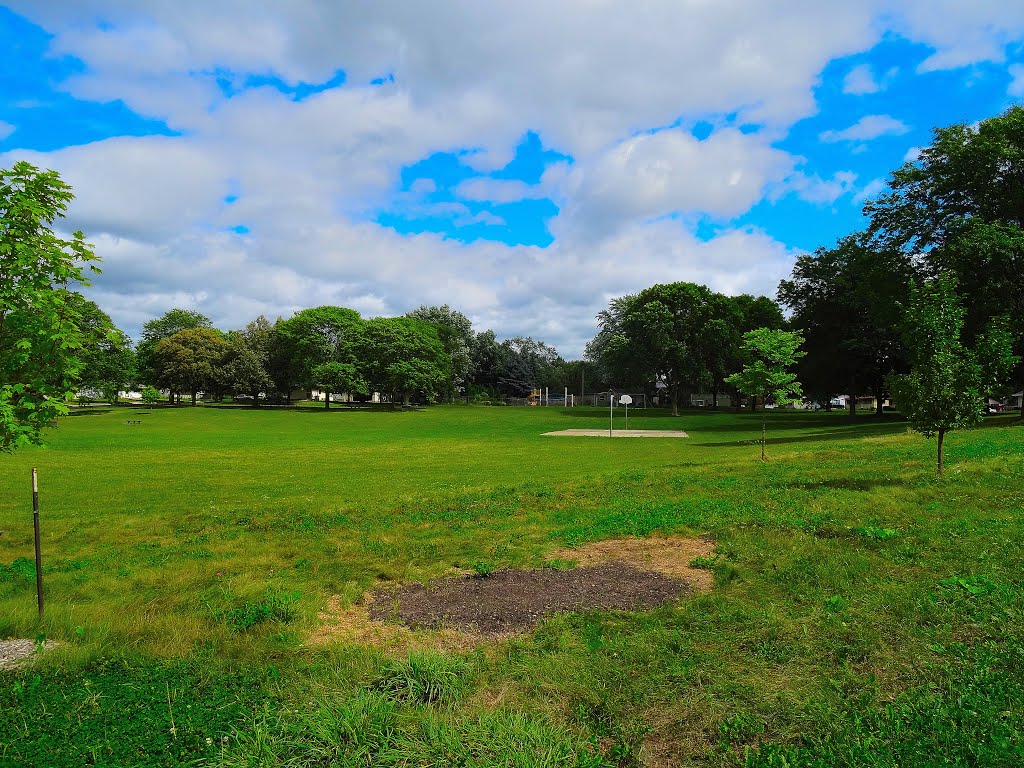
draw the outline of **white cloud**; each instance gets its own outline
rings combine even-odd
[[[996,0],[980,3],[963,0],[900,0],[898,4],[885,4],[889,9],[883,20],[892,30],[913,40],[930,46],[934,51],[919,67],[919,71],[924,72],[958,68],[981,62],[1001,62],[1005,60],[1007,45],[1020,39],[1024,32],[1024,5],[1014,0]]]
[[[848,72],[843,81],[842,89],[844,93],[856,95],[877,93],[881,88],[870,66],[866,64],[862,64],[855,67]]]
[[[591,163],[575,166],[565,181],[567,202],[560,217],[552,223],[558,235],[574,239],[590,240],[606,236],[627,223],[654,219],[678,212],[701,212],[717,218],[728,219],[744,213],[761,198],[767,185],[785,177],[793,166],[793,157],[771,147],[759,135],[746,135],[734,129],[717,130],[702,142],[682,130],[668,129],[657,133],[635,136],[615,146]]]
[[[836,173],[830,178],[824,179],[819,176],[800,173],[794,174],[772,194],[776,198],[787,192],[795,192],[798,197],[804,201],[819,205],[833,204],[837,199],[851,190],[857,178],[857,174],[851,171],[841,171]]]
[[[122,101],[142,114],[166,120],[182,136],[114,139],[48,153],[18,153],[62,173],[76,191],[69,224],[84,229],[105,261],[93,294],[129,330],[172,306],[197,307],[224,328],[239,327],[261,311],[272,318],[316,303],[346,304],[369,314],[403,312],[422,303],[455,303],[479,325],[506,334],[537,334],[573,356],[594,333],[593,317],[611,297],[661,281],[693,280],[727,292],[773,293],[795,254],[763,232],[728,225],[767,196],[791,194],[820,205],[877,195],[879,179],[855,192],[852,171],[822,177],[773,145],[799,120],[816,113],[815,86],[829,61],[866,51],[891,31],[932,47],[925,69],[1004,59],[1006,42],[1024,35],[1024,5],[996,1],[981,8],[964,0],[873,0],[863,3],[794,0],[783,5],[747,0],[650,0],[634,5],[596,0],[506,0],[423,3],[298,0],[254,6],[242,0],[172,5],[158,0],[15,0],[14,7],[53,33],[53,53],[80,57],[85,66],[62,86],[80,98]],[[503,226],[501,218],[466,202],[505,202],[550,197],[561,211],[549,224],[556,241],[546,249],[480,241],[467,245],[432,233],[405,237],[372,221],[386,207],[416,215],[443,215],[459,223]],[[527,129],[574,161],[549,166],[538,185],[483,177],[462,182],[454,192],[464,202],[430,203],[438,187],[424,178],[400,194],[400,169],[437,152],[453,152],[482,175],[506,165]],[[249,88],[227,99],[216,82],[222,75],[242,87],[247,75],[276,76],[290,84],[327,82],[343,69],[347,84],[297,101],[271,87]],[[907,132],[907,126],[887,115],[870,115],[851,127],[822,134],[822,141],[860,141]],[[887,80],[864,65],[846,74],[847,92],[867,93]],[[689,225],[701,214],[724,224],[723,233],[705,243]],[[673,126],[702,119],[716,126],[704,142]],[[759,132],[746,135],[730,126],[755,123]],[[394,82],[373,88],[371,79],[391,74]],[[244,238],[226,230],[239,224],[251,229]],[[1024,88],[1018,65],[1011,94]]]
[[[869,115],[860,119],[857,123],[842,130],[831,130],[821,133],[819,137],[823,142],[858,141],[868,141],[886,135],[901,135],[909,132],[909,127],[901,121],[886,115]]]
[[[853,198],[853,202],[858,205],[862,204],[868,200],[876,198],[886,190],[887,186],[886,181],[880,178],[876,178],[871,181],[862,188]]]
[[[1008,89],[1008,94],[1015,97],[1024,97],[1024,65],[1020,64],[1010,65],[1008,71],[1012,79]]]
[[[907,150],[903,158],[903,162],[916,162],[921,154],[922,148],[914,145]]]
[[[16,126],[6,121],[0,120],[0,141],[4,140],[12,134],[16,130]]]

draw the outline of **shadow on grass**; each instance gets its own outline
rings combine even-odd
[[[813,491],[817,489],[860,491],[869,491],[876,488],[905,486],[911,484],[906,479],[889,477],[887,478],[831,478],[818,481],[807,481],[788,484],[788,488],[806,491]]]
[[[903,433],[907,430],[906,422],[901,421],[877,422],[870,424],[860,424],[856,426],[838,425],[832,430],[819,430],[796,436],[777,436],[780,427],[770,422],[765,443],[767,447],[794,443],[825,442],[832,440],[854,440],[863,438],[889,436]],[[759,434],[748,439],[731,441],[727,440],[695,442],[691,444],[705,447],[734,447],[739,444],[760,445]],[[719,432],[733,432],[740,431],[748,433],[759,432],[759,423],[748,422],[751,426],[740,429],[724,429]],[[717,431],[713,429],[696,428],[691,431],[696,434]],[[798,427],[789,427],[789,429],[798,429]]]
[[[382,412],[386,413],[401,412],[418,412],[426,410],[426,406],[407,406],[387,404],[349,404],[339,403],[332,405],[329,409],[322,406],[275,404],[263,404],[259,406],[248,404],[214,403],[208,403],[201,406],[206,409],[221,410],[231,410],[253,412],[278,412],[285,411],[293,413],[312,414],[323,414],[359,412]]]

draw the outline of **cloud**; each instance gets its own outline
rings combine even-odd
[[[819,176],[800,173],[793,174],[773,193],[773,197],[777,198],[788,192],[795,192],[798,197],[807,202],[818,205],[831,205],[841,196],[851,191],[858,175],[851,171],[839,171],[830,178],[824,179]]]
[[[12,134],[16,130],[16,126],[6,121],[0,120],[0,141],[4,140]]]
[[[985,3],[975,3],[962,0],[902,0],[898,5],[889,5],[884,20],[893,31],[908,38],[928,45],[933,51],[918,67],[919,73],[960,68],[982,62],[1005,62],[1007,45],[1019,40],[1024,33],[1024,5],[1010,0],[995,0]]]
[[[1024,97],[1024,64],[1017,64],[1009,66],[1008,71],[1012,79],[1007,91],[1010,96],[1019,97]]]
[[[887,189],[887,185],[885,180],[880,178],[875,178],[863,187],[853,198],[853,202],[859,205],[877,197]]]
[[[242,0],[192,4],[113,0],[15,0],[13,7],[52,33],[52,54],[80,58],[81,70],[57,86],[82,99],[122,102],[139,113],[167,121],[181,136],[116,138],[48,153],[8,153],[59,170],[76,191],[69,225],[83,228],[105,262],[93,293],[125,329],[136,332],[143,322],[173,306],[194,307],[225,328],[240,327],[259,312],[274,318],[317,303],[345,304],[368,314],[397,314],[425,303],[452,303],[483,329],[540,336],[575,356],[594,332],[594,316],[614,296],[671,280],[693,280],[727,292],[773,293],[796,253],[764,232],[731,223],[768,196],[791,194],[819,206],[878,193],[873,180],[854,197],[854,172],[817,173],[775,145],[797,121],[816,114],[815,88],[829,61],[865,52],[891,32],[930,47],[925,69],[1004,59],[1007,42],[1024,34],[1024,14],[1016,4],[915,0],[856,3],[654,0],[635,5],[578,0],[555,3],[533,0],[344,3],[297,0],[253,8]],[[374,222],[381,209],[446,218],[461,226],[508,226],[484,204],[526,199],[553,199],[560,212],[548,223],[555,240],[547,249],[482,240],[467,244],[432,234],[405,236]],[[487,175],[508,165],[527,130],[573,161],[549,165],[536,185]],[[443,181],[417,180],[403,193],[402,169],[438,152],[451,152],[480,175],[455,186],[456,201],[437,202],[448,190]],[[864,141],[909,130],[891,115],[870,115],[849,128],[822,133],[822,142]],[[847,92],[867,93],[886,79],[863,64],[846,74]],[[330,83],[343,70],[346,84],[297,95],[274,86]],[[693,221],[714,218],[720,234],[706,241],[696,236]],[[700,120],[715,126],[702,142],[680,127]],[[1013,94],[1023,76],[1015,64]]]
[[[881,88],[875,77],[870,65],[862,64],[851,69],[844,78],[842,87],[843,93],[856,95],[869,94],[878,92]]]
[[[717,130],[702,142],[683,130],[667,129],[656,133],[639,135],[617,144],[592,162],[576,165],[564,182],[567,201],[561,215],[551,223],[556,236],[589,241],[609,235],[628,223],[651,220],[678,212],[697,212],[721,219],[728,219],[744,213],[760,199],[769,184],[783,179],[791,170],[794,160],[790,155],[768,145],[763,137],[744,134],[734,129]]]
[[[906,133],[911,129],[901,121],[886,115],[869,115],[862,118],[855,124],[845,129],[837,131],[833,130],[826,131],[818,135],[821,141],[830,143],[846,141],[868,141],[886,135],[901,135]]]
[[[913,146],[907,150],[903,158],[903,162],[916,162],[919,158],[921,156],[922,148],[918,146]]]

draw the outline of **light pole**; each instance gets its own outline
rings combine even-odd
[[[615,399],[615,395],[613,390],[609,390],[610,411],[609,432],[609,437],[613,437],[613,416]]]

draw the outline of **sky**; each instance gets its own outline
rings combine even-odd
[[[143,323],[176,306],[199,310],[223,330],[236,329],[262,313],[272,320],[323,303],[351,307],[368,317],[402,314],[421,305],[449,304],[501,338],[530,335],[553,345],[567,358],[578,358],[596,329],[595,316],[612,298],[664,282],[693,281],[722,292],[773,296],[795,259],[864,226],[862,203],[883,191],[888,175],[930,142],[934,127],[982,121],[1024,100],[1024,4],[1017,0],[785,0],[769,3],[758,0],[438,0],[434,2],[329,0],[178,2],[153,0],[18,0],[0,6],[0,43],[8,53],[0,77],[0,169],[20,160],[59,171],[76,193],[61,229],[85,231],[103,265],[87,294],[135,339]]]

